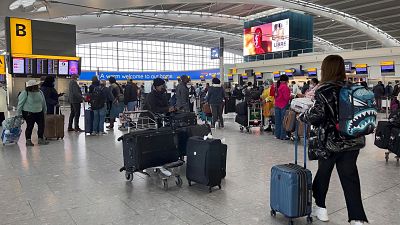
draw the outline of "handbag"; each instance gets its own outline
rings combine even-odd
[[[204,103],[203,106],[202,111],[207,114],[211,114],[211,108],[209,104],[208,103]]]

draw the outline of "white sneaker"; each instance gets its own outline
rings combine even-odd
[[[362,225],[365,223],[361,221],[351,221],[351,224],[356,225]]]
[[[324,222],[328,222],[329,220],[328,213],[326,208],[322,208],[315,205],[312,210],[312,215],[313,217],[317,217],[317,219]]]

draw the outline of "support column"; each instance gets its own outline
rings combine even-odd
[[[224,38],[222,37],[220,38],[219,49],[219,61],[220,77],[221,83],[224,83],[225,82],[224,77]]]

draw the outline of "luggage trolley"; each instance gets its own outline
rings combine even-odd
[[[128,134],[132,129],[135,130],[158,129],[158,125],[157,120],[156,121],[157,116],[151,112],[147,110],[141,110],[137,111],[125,111],[119,114],[120,123],[123,125],[125,124]]]
[[[149,111],[145,110],[140,110],[138,111],[126,111],[120,114],[121,123],[125,123],[127,125],[128,133],[130,132],[144,130],[155,130],[166,125],[166,121],[167,117],[161,115],[157,115]],[[164,190],[168,190],[168,179],[173,177],[176,179],[175,182],[178,187],[182,186],[183,182],[179,174],[175,173],[173,169],[183,165],[185,161],[179,160],[177,161],[149,168],[142,171],[134,168],[128,168],[124,166],[120,168],[120,172],[125,171],[125,177],[130,183],[133,179],[133,173],[138,172],[150,177],[150,174],[145,170],[150,170],[152,169],[154,173],[161,177],[162,182]],[[117,139],[119,141],[123,141],[123,136]]]
[[[260,101],[249,101],[247,104],[247,125],[246,127],[242,126],[240,126],[240,130],[243,131],[245,127],[246,129],[246,131],[249,132],[252,127],[260,127],[260,131],[262,131],[263,125],[263,103]]]

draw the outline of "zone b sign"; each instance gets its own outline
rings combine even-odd
[[[32,21],[28,19],[14,18],[7,18],[6,22],[7,27],[9,31],[8,47],[11,54],[32,54]]]

